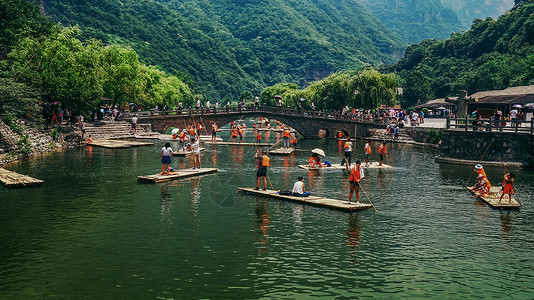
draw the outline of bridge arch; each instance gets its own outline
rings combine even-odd
[[[169,112],[147,113],[147,115],[139,115],[138,122],[152,124],[152,131],[162,132],[170,126],[184,128],[190,123],[195,122],[202,122],[208,131],[213,123],[217,123],[219,128],[235,120],[244,119],[255,117],[263,117],[276,120],[288,125],[294,129],[305,138],[319,138],[319,130],[324,129],[330,133],[328,138],[335,138],[336,131],[346,131],[350,136],[357,137],[362,137],[368,135],[368,129],[378,127],[372,123],[359,122],[354,120],[338,119],[332,117],[328,115],[323,116],[299,113],[288,113],[280,111],[260,110],[245,110],[237,111],[233,110],[214,113],[199,113],[171,114]]]

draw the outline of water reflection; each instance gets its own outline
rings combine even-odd
[[[510,241],[511,235],[512,223],[512,219],[511,212],[509,211],[502,211],[500,212],[501,230],[502,228],[501,235],[502,239],[508,242]]]
[[[200,181],[200,177],[192,177],[191,179],[190,177],[191,185],[191,211],[195,221],[198,221],[196,217],[197,217],[199,208],[201,192],[199,188]]]
[[[166,183],[164,183],[160,185],[161,207],[161,222],[166,222],[171,223],[172,215],[171,215],[173,199],[170,190],[170,185]]]
[[[347,231],[345,232],[346,236],[345,244],[350,248],[349,253],[355,256],[358,249],[359,251],[360,244],[360,240],[359,217],[359,212],[348,214]]]
[[[267,210],[267,200],[256,200],[256,208],[255,210],[257,223],[259,227],[261,234],[260,236],[258,250],[260,254],[268,253],[269,247],[269,243],[270,239],[268,233],[270,225],[270,217]]]

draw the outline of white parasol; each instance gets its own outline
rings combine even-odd
[[[174,135],[178,133],[180,131],[179,128],[174,128],[171,132],[172,135]]]
[[[515,104],[511,107],[516,108],[523,108],[523,105],[519,104]]]
[[[315,153],[324,157],[325,156],[325,152],[321,149],[317,148],[314,149],[310,152]]]

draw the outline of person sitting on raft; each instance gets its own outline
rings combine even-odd
[[[311,168],[322,167],[326,166],[327,165],[323,165],[320,161],[320,159],[317,153],[312,153],[311,157],[309,159],[309,165]]]
[[[485,175],[479,174],[478,176],[478,180],[479,180],[473,187],[473,192],[475,193],[474,198],[482,196],[486,197],[489,196],[490,192],[491,185],[489,181]]]
[[[296,182],[294,184],[292,191],[292,195],[294,196],[303,197],[307,197],[311,195],[311,193],[305,191],[305,187],[302,176],[298,176],[298,178]]]
[[[513,173],[508,173],[504,175],[504,179],[503,183],[502,192],[501,196],[499,200],[499,204],[500,204],[502,199],[505,194],[508,194],[509,198],[508,204],[509,203],[511,203],[511,198],[514,193],[513,185],[514,185],[515,178],[515,174]]]

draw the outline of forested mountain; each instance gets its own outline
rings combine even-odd
[[[455,12],[462,23],[464,28],[469,28],[469,27],[474,19],[484,19],[487,17],[497,18],[508,10],[514,6],[514,0],[440,0],[443,5],[451,9]]]
[[[471,29],[465,32],[454,34],[451,38],[444,41],[427,40],[409,47],[404,57],[397,63],[381,70],[388,72],[397,72],[403,80],[405,106],[409,106],[419,102],[425,102],[436,97],[456,96],[458,90],[467,90],[470,94],[484,90],[503,89],[512,86],[530,85],[534,83],[534,0],[526,0],[517,5],[496,20],[490,18],[474,21]]]
[[[394,62],[401,56],[406,45],[398,36],[389,30],[354,0],[269,0],[257,1],[235,0],[123,0],[47,0],[42,3],[47,14],[64,25],[80,25],[85,38],[95,37],[107,43],[120,43],[129,45],[135,49],[144,63],[156,65],[169,72],[178,75],[187,82],[194,82],[196,90],[215,98],[236,97],[243,91],[259,92],[262,87],[280,82],[295,82],[302,86],[313,80],[321,79],[331,73],[340,70],[354,69],[367,64],[377,65]]]
[[[451,33],[460,31],[465,28],[459,20],[457,14],[453,10],[442,5],[441,0],[356,0],[359,2],[371,12],[385,25],[390,29],[395,32],[405,41],[410,44],[417,43],[427,39],[445,39],[450,37]]]

